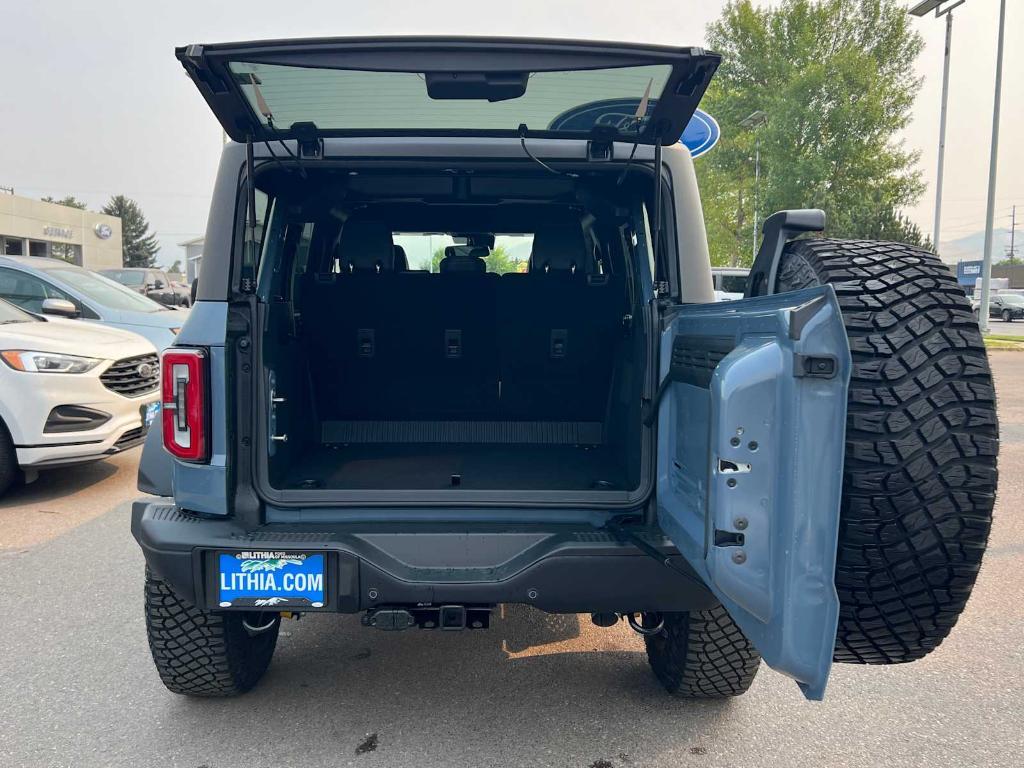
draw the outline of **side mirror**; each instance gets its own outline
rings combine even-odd
[[[154,285],[155,290],[163,290],[166,288],[166,284],[161,280],[157,280]]]
[[[41,311],[43,314],[63,317],[68,318],[74,318],[79,315],[79,311],[75,304],[65,299],[51,298],[47,298],[42,302]]]

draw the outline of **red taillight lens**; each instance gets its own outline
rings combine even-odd
[[[168,452],[182,460],[201,463],[208,460],[210,439],[209,428],[207,357],[203,350],[170,348],[163,353],[161,375],[163,443]]]

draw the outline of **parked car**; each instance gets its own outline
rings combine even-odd
[[[33,481],[39,470],[102,459],[141,444],[159,409],[159,361],[153,345],[141,336],[127,331],[57,318],[36,316],[0,299],[0,496],[19,476]]]
[[[989,317],[1000,319],[1006,322],[1024,318],[1024,297],[1012,293],[1002,292],[990,295],[989,312]]]
[[[920,659],[941,643],[964,608],[986,547],[996,483],[997,421],[987,354],[962,289],[932,253],[906,244],[797,237],[826,227],[822,210],[786,210],[769,216],[743,299],[717,304],[692,156],[679,140],[721,58],[700,48],[505,38],[367,38],[195,45],[177,49],[178,58],[228,134],[213,194],[198,302],[162,362],[163,423],[144,448],[138,485],[152,496],[133,505],[132,530],[145,556],[146,625],[155,666],[170,691],[197,696],[233,696],[257,684],[271,660],[283,613],[357,612],[368,629],[484,629],[496,604],[521,603],[555,613],[589,613],[599,627],[625,620],[644,637],[650,666],[668,692],[688,698],[735,696],[747,690],[761,661],[796,680],[807,698],[822,698],[833,661],[887,665]],[[447,253],[436,273],[407,271],[394,236],[467,233],[532,237],[528,273],[488,274],[485,247]]]
[[[713,286],[715,291],[716,301],[732,301],[742,299],[745,293],[749,270],[741,268],[712,268],[712,274]]]
[[[187,299],[188,295],[187,288],[183,294],[164,270],[152,268],[121,268],[98,270],[99,273],[165,306],[171,307],[188,306]]]
[[[0,297],[31,312],[94,322],[134,332],[148,339],[160,351],[171,343],[187,316],[183,311],[169,309],[101,275],[54,258],[0,256]]]
[[[189,285],[176,281],[172,281],[171,285],[177,299],[177,306],[188,308],[192,303],[191,289]]]

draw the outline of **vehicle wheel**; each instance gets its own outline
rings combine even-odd
[[[1002,314],[1002,320],[1009,323],[1013,321],[1012,315],[1009,310],[1004,310]]]
[[[923,657],[940,644],[957,621],[972,590],[988,540],[997,478],[998,430],[991,373],[977,322],[965,295],[947,268],[931,253],[909,245],[866,241],[800,240],[786,245],[778,273],[778,290],[786,291],[819,284],[834,285],[854,357],[849,392],[836,585],[841,604],[834,658],[838,662],[881,664],[908,662]]]
[[[228,697],[246,692],[260,680],[269,665],[276,645],[280,624],[280,615],[200,610],[181,598],[164,582],[151,573],[147,567],[145,593],[146,626],[151,653],[163,683],[172,692],[186,695],[208,697]],[[266,630],[254,634],[244,623],[248,620],[251,627],[260,627],[273,622]]]
[[[4,423],[0,420],[0,497],[15,483],[20,473],[17,462],[16,452],[9,433]]]
[[[645,637],[648,660],[655,675],[668,692],[680,698],[721,698],[741,695],[751,686],[760,662],[760,656],[723,607],[718,606],[708,610],[661,614],[664,622],[661,633]]]

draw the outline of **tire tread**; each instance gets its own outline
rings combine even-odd
[[[848,407],[845,461],[836,580],[841,606],[834,658],[839,662],[881,664],[912,662],[935,649],[955,625],[976,580],[991,527],[997,475],[998,430],[993,382],[982,338],[969,302],[952,274],[933,254],[913,246],[880,241],[799,240],[787,245],[779,270],[779,291],[831,283],[840,304],[853,358]]]

